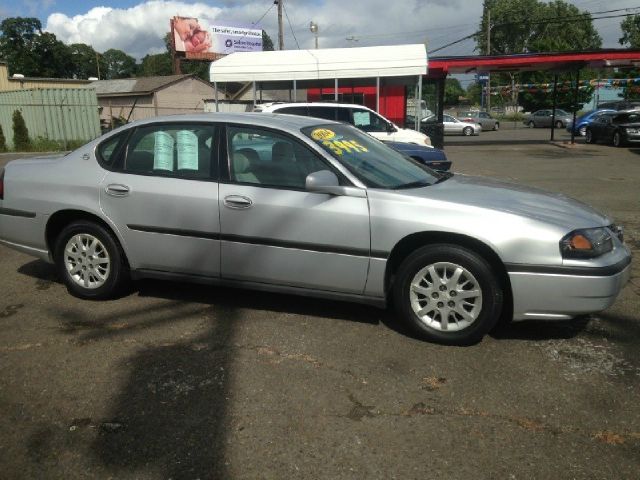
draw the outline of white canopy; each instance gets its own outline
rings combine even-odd
[[[359,78],[393,77],[427,75],[427,56],[424,44],[307,50],[290,50],[255,52],[237,52],[211,63],[209,79],[213,82],[256,82]]]

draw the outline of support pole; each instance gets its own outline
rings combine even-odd
[[[380,111],[380,77],[376,77],[376,112],[379,113]],[[353,96],[353,86],[352,88],[352,98]]]
[[[218,98],[218,92],[217,83],[214,79],[213,85],[214,83],[214,89],[215,107],[215,111],[218,112],[219,112]]]
[[[421,74],[418,78],[418,101],[416,105],[416,115],[418,123],[418,129],[419,131],[421,121],[422,113],[422,87],[423,83],[422,80],[422,76]]]
[[[338,80],[336,77],[334,80],[334,98],[335,102],[338,102]]]
[[[293,101],[296,102],[297,100],[297,82],[294,78],[293,83]]]
[[[277,4],[277,8],[278,30],[278,40],[279,50],[284,50],[283,28],[282,11],[283,6],[282,3],[285,0],[276,0]]]
[[[491,55],[491,11],[487,9],[487,55]],[[487,89],[486,110],[489,114],[491,110],[491,99],[490,97],[491,93],[490,89],[491,79],[491,73],[490,70],[487,74]]]
[[[580,72],[579,68],[576,72],[576,83],[574,93],[574,98],[573,119],[572,124],[575,125],[576,121],[576,115],[578,106],[579,90],[579,84]],[[571,135],[571,144],[573,145],[575,142],[575,130],[576,129],[572,128]]]
[[[552,117],[551,126],[551,134],[550,141],[554,141],[555,133],[555,118],[557,102],[557,90],[558,74],[554,74],[553,95]]]
[[[257,101],[256,90],[256,83],[254,79],[253,84],[253,105],[254,109],[255,109]]]

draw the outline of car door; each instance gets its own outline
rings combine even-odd
[[[221,253],[221,276],[228,279],[359,294],[364,291],[369,263],[370,242],[368,199],[315,193],[305,191],[305,180],[308,173],[332,168],[319,154],[289,135],[267,129],[230,124],[227,128],[227,158],[224,169],[225,179],[220,185]]]
[[[220,269],[220,253],[218,199],[218,127],[211,123],[159,123],[137,127],[130,136],[116,167],[107,172],[101,183],[100,202],[103,212],[116,226],[120,234],[132,268],[218,277]]]
[[[444,131],[445,134],[454,134],[461,133],[461,128],[458,128],[457,126],[454,118],[448,115],[443,115],[443,119]]]

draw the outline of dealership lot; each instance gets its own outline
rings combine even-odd
[[[145,280],[128,297],[108,302],[83,302],[68,295],[51,266],[0,246],[0,407],[0,465],[8,478],[636,478],[640,469],[640,268],[635,260],[631,280],[614,306],[607,311],[568,322],[527,322],[510,325],[472,348],[455,348],[428,344],[410,337],[394,320],[392,312],[363,306],[249,291]],[[640,248],[640,150],[585,144],[566,147],[567,132],[557,131],[558,144],[548,145],[548,129],[484,132],[479,137],[447,138],[447,153],[456,172],[492,176],[565,193],[609,213],[626,228],[626,238],[637,259]],[[0,156],[0,167],[13,156]]]

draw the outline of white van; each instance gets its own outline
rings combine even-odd
[[[320,118],[339,121],[349,123],[382,141],[388,141],[410,143],[431,146],[431,142],[428,136],[415,130],[401,128],[372,110],[364,106],[355,104],[321,103],[269,103],[256,106],[255,112],[282,113]]]

